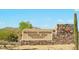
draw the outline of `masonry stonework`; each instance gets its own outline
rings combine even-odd
[[[68,44],[73,43],[73,24],[58,24],[56,29],[24,29],[22,33],[22,39],[21,40],[22,44],[33,45],[46,45],[59,44]]]

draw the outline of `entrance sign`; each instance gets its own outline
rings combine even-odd
[[[46,29],[25,29],[24,31],[23,29],[22,36],[22,40],[52,40],[52,34],[53,34],[52,30]]]

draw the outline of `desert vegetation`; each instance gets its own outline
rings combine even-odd
[[[0,29],[0,44],[1,46],[0,46],[1,48],[7,48],[7,45],[9,45],[9,47],[12,47],[13,44],[15,46],[19,44],[18,42],[21,39],[21,31],[26,28],[32,28],[32,24],[29,23],[29,22],[24,22],[23,21],[19,23],[19,27],[18,28],[6,27],[6,28],[2,28]],[[11,46],[10,46],[11,45]]]

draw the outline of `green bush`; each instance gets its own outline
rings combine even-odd
[[[7,41],[15,42],[19,41],[17,40],[18,38],[17,34],[13,33],[10,33],[8,37],[7,36]]]
[[[9,28],[7,29],[3,28],[5,29],[0,29],[0,41],[3,41],[1,40],[6,41],[10,41],[14,42],[18,41],[19,36],[20,38],[19,34],[20,34],[18,29],[13,29]]]

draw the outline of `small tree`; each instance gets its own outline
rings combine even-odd
[[[78,31],[77,20],[77,14],[75,12],[74,17],[74,40],[76,49],[75,47],[75,49],[78,50]]]
[[[30,22],[25,22],[23,21],[19,23],[19,28],[21,31],[26,28],[32,28],[32,24],[28,23]]]

